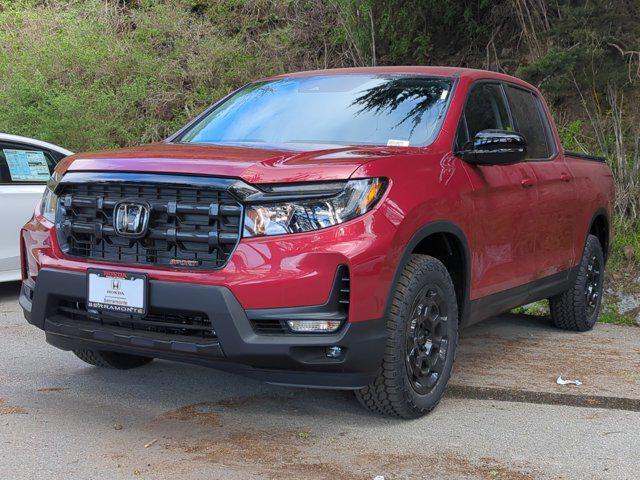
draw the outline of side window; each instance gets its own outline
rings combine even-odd
[[[550,135],[550,127],[546,118],[543,114],[539,99],[531,92],[523,89],[511,86],[506,86],[507,95],[512,113],[516,124],[517,131],[524,136],[527,142],[527,159],[548,159],[554,152]]]
[[[49,152],[26,145],[4,143],[0,143],[0,184],[39,183],[46,183],[54,168],[56,161]]]
[[[480,83],[473,86],[464,109],[464,118],[466,122],[468,135],[467,139],[473,139],[478,132],[488,129],[513,130],[513,126],[511,122],[500,85],[489,83]]]

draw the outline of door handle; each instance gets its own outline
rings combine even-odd
[[[534,186],[534,182],[531,178],[527,177],[521,179],[521,186],[524,188],[529,188]]]
[[[571,180],[571,176],[568,174],[563,172],[560,176],[560,180],[563,182],[570,182]]]

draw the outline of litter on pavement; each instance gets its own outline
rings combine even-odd
[[[555,382],[559,385],[574,385],[579,386],[583,384],[580,380],[566,380],[561,377],[563,376],[559,376]]]

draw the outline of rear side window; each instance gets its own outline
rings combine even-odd
[[[478,132],[489,129],[508,130],[513,130],[513,126],[511,122],[500,85],[489,83],[479,83],[473,87],[465,105],[464,114],[466,122],[468,134],[468,139],[473,139]]]
[[[519,88],[511,86],[506,86],[507,95],[512,114],[514,118],[516,130],[525,137],[527,144],[527,159],[546,159],[552,156],[554,152],[550,134],[550,128],[545,114],[544,116],[540,101],[532,92]]]
[[[0,184],[41,183],[46,183],[53,170],[56,162],[52,155],[49,152],[35,148],[22,145],[0,143]]]

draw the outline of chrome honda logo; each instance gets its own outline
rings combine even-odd
[[[116,204],[114,208],[114,214],[113,223],[115,230],[118,235],[129,237],[141,237],[145,235],[148,227],[150,208],[148,204],[132,201],[123,201]]]

